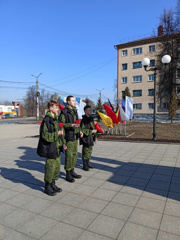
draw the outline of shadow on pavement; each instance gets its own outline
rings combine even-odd
[[[164,166],[152,164],[148,164],[140,163],[119,161],[111,159],[92,156],[91,160],[96,169],[101,169],[101,172],[96,172],[92,177],[100,178],[112,183],[130,187],[161,196],[180,201],[180,168],[174,167]],[[9,169],[4,167],[0,168],[1,172],[1,175],[5,178],[17,183],[21,183],[35,189],[42,191],[44,187],[43,177],[44,173],[44,169],[45,159],[37,156],[36,152],[36,148],[24,147],[19,147],[19,149],[24,150],[23,154],[20,158],[20,160],[14,160],[16,164],[20,169]],[[82,168],[81,153],[78,153],[77,168]],[[61,170],[64,166],[65,159],[64,154],[61,154]],[[42,173],[42,179],[40,180],[35,176],[37,171],[37,176],[41,177],[38,173]],[[60,173],[60,178],[65,178],[64,171]]]

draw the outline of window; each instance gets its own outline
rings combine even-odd
[[[122,98],[126,97],[125,96],[125,91],[122,91]]]
[[[123,64],[122,65],[122,70],[127,70],[127,63]]]
[[[166,109],[168,108],[168,103],[166,102],[164,103],[163,104],[163,108]]]
[[[140,68],[142,68],[142,62],[140,61],[138,62],[133,62],[133,69]]]
[[[8,107],[7,110],[8,112],[12,112],[12,108],[10,107]]]
[[[133,104],[133,109],[142,109],[142,104],[140,103],[136,103],[138,104]]]
[[[150,96],[154,96],[154,89],[148,89],[148,95]]]
[[[148,81],[154,81],[154,74],[150,74],[152,75],[148,75]]]
[[[155,66],[155,60],[150,60],[150,66]]]
[[[150,47],[149,45],[149,52],[155,52],[155,45],[151,45]]]
[[[0,112],[2,112],[2,107],[0,107]]]
[[[154,109],[154,103],[148,103],[149,110],[150,109]]]
[[[180,86],[177,86],[177,92],[179,95],[180,91]]]
[[[138,96],[142,96],[142,90],[133,90],[133,95],[134,97]]]
[[[141,75],[139,76],[133,76],[133,82],[142,82],[142,76]]]
[[[122,56],[127,56],[128,52],[127,50],[123,50],[122,52]]]
[[[180,78],[180,70],[177,70],[177,77]]]
[[[142,46],[141,48],[137,48],[133,49],[133,55],[134,55],[142,54]]]
[[[122,77],[122,83],[127,83],[127,77]]]

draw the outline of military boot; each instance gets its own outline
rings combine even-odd
[[[46,182],[45,185],[45,190],[44,191],[47,195],[54,196],[56,195],[56,193],[53,189],[52,190],[51,183]]]
[[[66,171],[66,180],[69,182],[75,182],[74,178],[72,177],[70,171]]]
[[[82,176],[75,173],[74,168],[70,170],[71,175],[73,178],[77,178],[77,179],[82,177]]]
[[[61,192],[62,190],[62,189],[57,187],[55,184],[55,180],[53,178],[51,185],[52,189],[56,192]]]
[[[88,171],[89,171],[89,168],[87,164],[87,160],[85,158],[83,161],[83,170]]]
[[[87,159],[87,165],[88,167],[94,169],[92,168],[96,168],[94,166],[89,163],[89,159]]]

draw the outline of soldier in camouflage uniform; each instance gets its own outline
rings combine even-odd
[[[83,117],[81,121],[81,130],[83,134],[83,138],[80,138],[80,144],[83,145],[82,150],[83,169],[83,170],[88,171],[89,171],[89,168],[95,168],[91,165],[90,165],[89,161],[91,157],[94,143],[94,140],[96,143],[97,139],[97,131],[94,125],[94,122],[92,117],[91,116],[91,106],[86,105],[84,108],[85,115]]]
[[[61,155],[60,155],[62,148],[65,150],[67,149],[66,142],[63,135],[63,129],[59,127],[58,116],[57,114],[59,109],[58,103],[54,101],[50,101],[48,104],[49,111],[47,111],[46,115],[42,122],[40,130],[40,137],[37,151],[38,155],[42,157],[46,157],[45,172],[44,178],[45,184],[45,193],[51,196],[57,195],[56,194],[56,192],[60,192],[63,190],[55,185],[55,180],[59,179],[60,169],[60,163]]]
[[[82,132],[80,130],[80,125],[75,123],[78,119],[77,111],[75,105],[75,98],[72,96],[68,96],[67,99],[67,103],[68,103],[65,108],[61,113],[59,117],[59,122],[60,120],[63,124],[65,131],[65,136],[67,148],[67,150],[65,153],[65,164],[66,176],[66,180],[69,182],[75,182],[74,178],[81,178],[81,175],[76,174],[74,170],[77,161],[78,143],[78,139],[80,135],[83,136]]]

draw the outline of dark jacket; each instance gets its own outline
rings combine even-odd
[[[59,149],[62,150],[63,143],[64,145],[65,143],[64,138],[63,136],[59,136],[58,133],[59,129],[58,118],[57,116],[53,117],[52,116],[49,111],[48,111],[45,117],[42,122],[40,129],[40,136],[38,145],[37,150],[37,154],[41,157],[45,157],[50,159],[54,159],[58,157],[59,157],[60,153]]]
[[[95,136],[92,132],[93,128],[94,130],[95,128],[93,124],[94,124],[93,118],[91,116],[89,117],[86,115],[84,115],[81,121],[81,123],[80,128],[81,126],[81,130],[83,133],[83,138],[80,138],[80,145],[83,145],[87,147],[89,146],[93,146],[94,144]]]
[[[64,110],[63,109],[59,117],[59,122],[60,120],[63,124],[65,129],[65,140],[68,141],[73,141],[77,139],[78,139],[79,135],[80,128],[75,128],[71,127],[71,124],[74,124],[77,119],[78,121],[78,118],[77,111],[75,107],[71,109],[68,105],[67,105]]]

